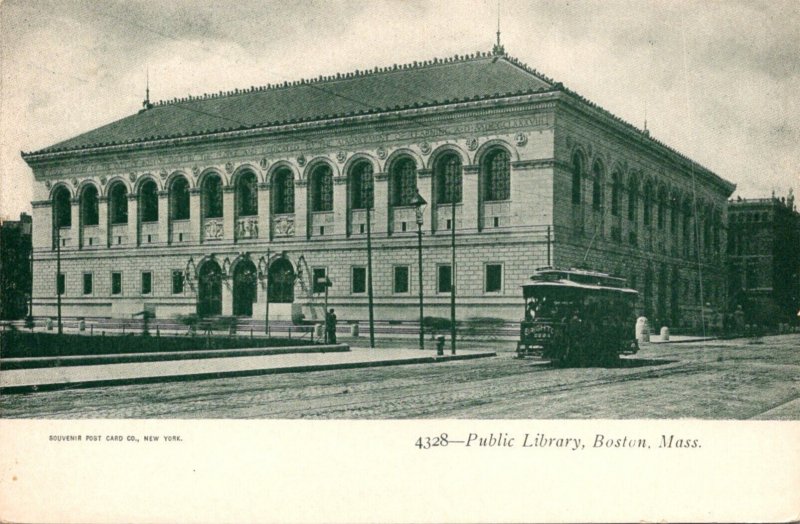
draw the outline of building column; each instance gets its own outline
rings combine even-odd
[[[481,212],[482,214],[479,189],[479,171],[480,169],[478,165],[465,165],[462,170],[462,210],[463,224],[458,224],[457,229],[465,232],[478,230],[482,228],[481,219],[482,221]]]
[[[108,197],[98,197],[98,226],[100,243],[105,243],[107,248],[109,244],[108,217]]]
[[[171,243],[171,239],[169,235],[170,229],[168,191],[164,190],[158,192],[158,242],[163,245]]]
[[[387,173],[375,173],[373,179],[374,183],[373,198],[373,213],[371,223],[372,234],[384,235],[388,235],[389,227],[389,216],[390,208],[388,198],[388,177]]]
[[[80,218],[80,198],[73,198],[71,201],[71,230],[70,241],[68,242],[66,247],[80,248],[82,245],[81,238],[82,234],[82,230]]]
[[[432,188],[432,170],[428,169],[422,169],[417,172],[417,188],[420,195],[427,203],[423,215],[423,231],[426,229],[431,230],[433,223],[433,210],[435,205]]]
[[[135,194],[128,194],[128,242],[135,246],[139,246],[139,229],[138,206],[138,196]]]
[[[37,201],[32,202],[32,218],[33,222],[32,241],[32,246],[34,251],[41,250],[50,250],[54,248],[55,233],[53,229],[52,202],[49,200]]]
[[[296,180],[294,187],[294,237],[300,239],[305,239],[307,234],[308,221],[307,208],[308,210],[307,199],[307,180]]]
[[[334,223],[334,234],[343,236],[347,234],[347,208],[348,206],[346,177],[336,177],[333,181],[333,201]]]
[[[232,241],[234,238],[236,214],[235,209],[235,194],[233,186],[226,186],[223,190],[223,238],[227,241]]]
[[[258,216],[259,238],[267,242],[271,238],[270,223],[270,215],[271,211],[270,206],[270,187],[269,183],[258,183]],[[259,293],[259,298],[261,294]]]
[[[223,281],[222,288],[222,315],[227,316],[232,315],[233,293],[233,287],[232,276],[227,280]]]
[[[189,192],[190,216],[189,220],[190,226],[189,241],[200,242],[202,238],[201,231],[201,190],[198,188],[191,188]]]

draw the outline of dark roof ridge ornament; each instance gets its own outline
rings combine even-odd
[[[496,43],[493,47],[492,52],[492,56],[497,57],[506,56],[505,48],[501,43],[500,34],[501,36],[500,25],[500,4],[499,0],[498,1],[498,15],[497,22]]]
[[[153,108],[153,105],[150,100],[149,85],[149,68],[148,66],[146,76],[146,95],[142,105],[143,105],[143,110],[147,110]]]

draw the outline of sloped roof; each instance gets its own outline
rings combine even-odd
[[[487,53],[472,55],[352,73],[217,94],[160,102],[135,114],[33,153],[37,154],[117,144],[133,143],[158,138],[200,135],[215,132],[263,127],[277,124],[319,120],[334,117],[385,111],[553,89],[553,81],[512,59]]]

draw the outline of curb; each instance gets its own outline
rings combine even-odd
[[[21,385],[0,387],[0,394],[14,394],[60,390],[141,384],[146,384],[244,377],[286,373],[293,373],[345,369],[352,369],[412,364],[433,363],[462,360],[469,360],[496,356],[495,352],[442,356],[431,356],[392,360],[326,364],[295,366],[280,368],[260,368],[243,370],[181,374],[162,376],[152,376],[109,379],[88,380],[77,382],[65,382]]]
[[[297,346],[270,348],[250,348],[180,351],[168,352],[126,353],[103,355],[89,355],[38,357],[29,357],[0,359],[0,369],[8,370],[35,369],[39,368],[113,364],[126,363],[166,361],[251,356],[259,356],[304,353],[308,354],[338,352],[350,352],[349,346],[345,344],[335,344],[337,345]]]

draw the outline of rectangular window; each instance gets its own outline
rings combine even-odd
[[[57,277],[57,294],[60,295],[64,295],[65,293],[65,276],[63,273],[59,273]]]
[[[366,293],[366,267],[352,267],[352,272],[351,287],[352,293],[357,294]]]
[[[317,294],[320,293],[324,293],[326,288],[327,268],[312,268],[313,284],[313,293]]]
[[[172,270],[172,294],[182,294],[184,291],[184,272],[181,270]]]
[[[409,266],[394,266],[393,283],[393,293],[409,293]]]
[[[92,273],[83,273],[83,295],[91,295],[93,290],[93,277]]]
[[[447,293],[451,292],[452,286],[452,271],[450,265],[438,265],[437,268],[437,293]]]
[[[111,295],[118,295],[122,293],[122,274],[119,272],[112,272],[111,277]]]
[[[145,295],[152,293],[152,272],[146,271],[148,272],[142,272],[141,277],[141,294]]]
[[[485,264],[485,292],[489,293],[502,291],[502,278],[503,268],[502,264]]]

